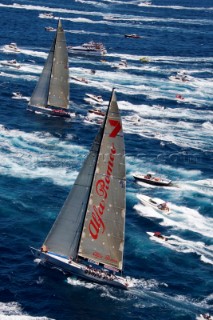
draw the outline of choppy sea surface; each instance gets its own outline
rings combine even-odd
[[[84,0],[62,1],[21,0],[14,1],[5,0],[0,2],[1,27],[0,52],[0,206],[0,319],[45,319],[66,320],[70,319],[125,320],[139,319],[190,320],[197,319],[201,313],[213,313],[212,307],[213,303],[213,212],[212,208],[213,190],[212,162],[213,138],[213,19],[213,0],[153,0],[151,6],[140,0]],[[126,234],[124,261],[124,274],[131,278],[132,286],[128,292],[68,277],[58,270],[46,268],[36,263],[28,247],[40,247],[62,206],[88,152],[100,123],[86,114],[92,105],[84,99],[86,92],[103,96],[105,109],[114,86],[121,111],[125,135],[127,174],[127,201]],[[75,114],[72,119],[60,119],[32,113],[26,110],[28,102],[40,74],[55,33],[45,31],[46,26],[56,27],[59,16],[65,30],[68,45],[78,45],[90,41],[102,42],[108,51],[104,57],[97,57],[73,55],[69,57],[70,76],[84,77],[88,80],[87,84],[70,79],[70,108]],[[142,183],[136,183],[132,176],[136,172],[145,173],[153,171],[174,181],[174,186],[169,188],[151,187]],[[171,215],[165,215],[143,206],[137,197],[142,194],[168,201],[171,208]],[[183,70],[193,78],[188,82],[173,82],[168,77]],[[146,232],[160,231],[170,239],[162,244],[150,238]],[[22,52],[16,54],[4,50],[4,45],[15,42]],[[5,66],[1,63],[15,58],[22,66],[18,69]],[[121,59],[127,59],[128,67],[122,70],[114,68]],[[140,34],[140,39],[125,38],[124,34]],[[54,19],[42,18],[41,13],[53,13]],[[22,92],[22,99],[14,99],[13,92]],[[177,99],[176,95],[182,95],[184,100]],[[141,61],[141,57],[146,57],[145,62]]]

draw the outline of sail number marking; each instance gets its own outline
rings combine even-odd
[[[116,120],[114,120],[110,119],[109,122],[112,127],[114,127],[114,128],[110,134],[109,137],[114,138],[115,138],[121,129],[121,125],[120,121]]]

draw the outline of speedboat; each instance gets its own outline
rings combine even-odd
[[[105,116],[105,112],[104,112],[99,109],[95,108],[93,109],[89,109],[88,112],[94,114],[98,116]]]
[[[193,78],[191,76],[187,75],[188,74],[184,71],[179,71],[181,72],[177,72],[177,74],[173,76],[171,76],[168,78],[172,81],[177,82],[187,82],[192,81]]]
[[[42,13],[38,15],[40,16],[38,17],[42,18],[53,19],[54,17],[52,13]]]
[[[133,177],[137,180],[153,185],[160,186],[170,186],[172,183],[172,181],[168,179],[163,178],[155,176],[155,174],[150,172],[149,171],[146,175],[138,174],[133,175]]]
[[[169,239],[167,237],[161,234],[161,232],[146,232],[150,237],[161,241],[166,241]]]
[[[12,67],[19,69],[21,66],[16,60],[7,60],[9,61],[1,62],[1,65]]]
[[[72,79],[79,82],[86,83],[87,85],[88,81],[88,80],[84,78],[80,78],[74,77],[72,75],[71,79]]]
[[[98,103],[101,104],[103,103],[103,100],[101,96],[99,94],[99,96],[91,94],[86,94],[86,96]]]
[[[8,51],[16,53],[18,53],[22,51],[17,47],[16,43],[10,43],[9,45],[5,45],[3,48]]]
[[[115,68],[122,69],[127,68],[127,61],[123,59],[119,62],[119,64],[115,66]]]
[[[103,55],[107,53],[107,52],[103,44],[102,43],[98,43],[93,41],[92,41],[83,44],[79,46],[68,46],[67,48],[69,53],[84,54],[101,55]]]
[[[138,198],[144,206],[148,206],[153,208],[159,212],[163,213],[168,214],[170,213],[170,209],[167,203],[164,201],[158,198],[151,198],[145,195],[137,195]]]
[[[200,314],[200,316],[195,319],[199,320],[213,320],[213,317],[208,313],[204,313],[206,314]]]
[[[136,34],[125,34],[124,36],[127,38],[141,38],[141,36]]]
[[[180,100],[184,100],[184,97],[182,95],[178,94],[176,95],[176,99]]]
[[[13,97],[11,98],[17,99],[21,99],[22,98],[22,94],[19,92],[13,92],[12,95],[13,93]]]
[[[49,26],[44,28],[46,29],[44,30],[49,31],[56,31],[56,29],[52,27]]]
[[[150,60],[146,57],[142,57],[141,56],[140,61],[144,63],[148,63],[149,61]]]

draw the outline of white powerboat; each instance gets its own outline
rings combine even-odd
[[[99,104],[102,104],[103,102],[103,100],[101,96],[99,94],[99,96],[91,94],[86,94],[87,97]]]
[[[6,45],[2,48],[4,48],[4,50],[16,53],[20,53],[22,51],[17,47],[16,43],[11,43],[8,45]]]
[[[107,52],[103,44],[101,43],[97,43],[93,41],[92,41],[83,44],[79,46],[68,46],[67,48],[69,53],[80,54],[84,54],[99,55],[103,55],[107,53]]]
[[[22,94],[19,92],[15,92],[11,93],[13,94],[12,98],[15,99],[21,99],[22,98]]]
[[[177,72],[177,74],[173,76],[171,76],[168,78],[172,81],[177,82],[187,82],[192,81],[193,78],[191,76],[187,75],[188,74],[184,71],[179,71],[181,72]]]
[[[123,69],[127,68],[127,61],[123,59],[118,63],[118,65],[113,66],[118,69]]]
[[[52,27],[49,26],[44,28],[46,29],[44,30],[49,31],[56,31],[56,29]]]
[[[208,313],[204,313],[206,314],[199,314],[201,315],[196,318],[198,320],[213,320],[213,316],[212,316]]]
[[[88,80],[84,78],[73,77],[73,76],[70,78],[76,81],[88,84]]]
[[[155,240],[160,240],[158,241],[164,242],[168,240],[168,238],[160,233],[161,232],[146,232],[149,236]]]
[[[137,180],[153,185],[160,186],[170,186],[172,183],[172,181],[167,179],[155,176],[155,174],[151,172],[149,172],[145,175],[139,174],[134,174],[133,177]]]
[[[89,109],[88,112],[97,116],[101,116],[101,117],[105,116],[105,112],[104,112],[99,109],[95,108],[93,109]]]
[[[170,213],[170,209],[167,203],[161,199],[157,198],[150,198],[149,196],[143,195],[137,195],[138,198],[144,206],[148,206],[151,207],[159,212],[163,213],[168,214]]]
[[[16,60],[7,60],[9,61],[5,61],[1,62],[1,65],[7,66],[19,69],[21,66]]]
[[[54,19],[54,17],[52,13],[43,13],[39,14],[39,17],[42,18],[50,19]]]

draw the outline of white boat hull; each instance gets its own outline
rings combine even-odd
[[[49,252],[47,253],[42,252],[39,250],[31,247],[32,252],[35,257],[41,259],[41,260],[44,264],[56,266],[59,268],[64,272],[77,276],[86,280],[89,281],[104,285],[107,285],[119,288],[126,290],[128,289],[127,282],[125,278],[119,276],[115,276],[115,279],[111,280],[110,280],[89,274],[85,265],[75,262],[69,262],[69,259],[60,256]]]
[[[140,201],[141,201],[144,206],[148,206],[151,207],[159,212],[163,213],[168,214],[170,213],[170,209],[169,208],[167,209],[161,209],[158,207],[159,205],[164,203],[164,201],[160,199],[156,198],[151,198],[145,195],[139,195],[137,196]]]
[[[164,242],[168,240],[167,237],[166,237],[162,235],[162,237],[155,236],[155,233],[153,232],[146,232],[150,237],[157,241]]]

